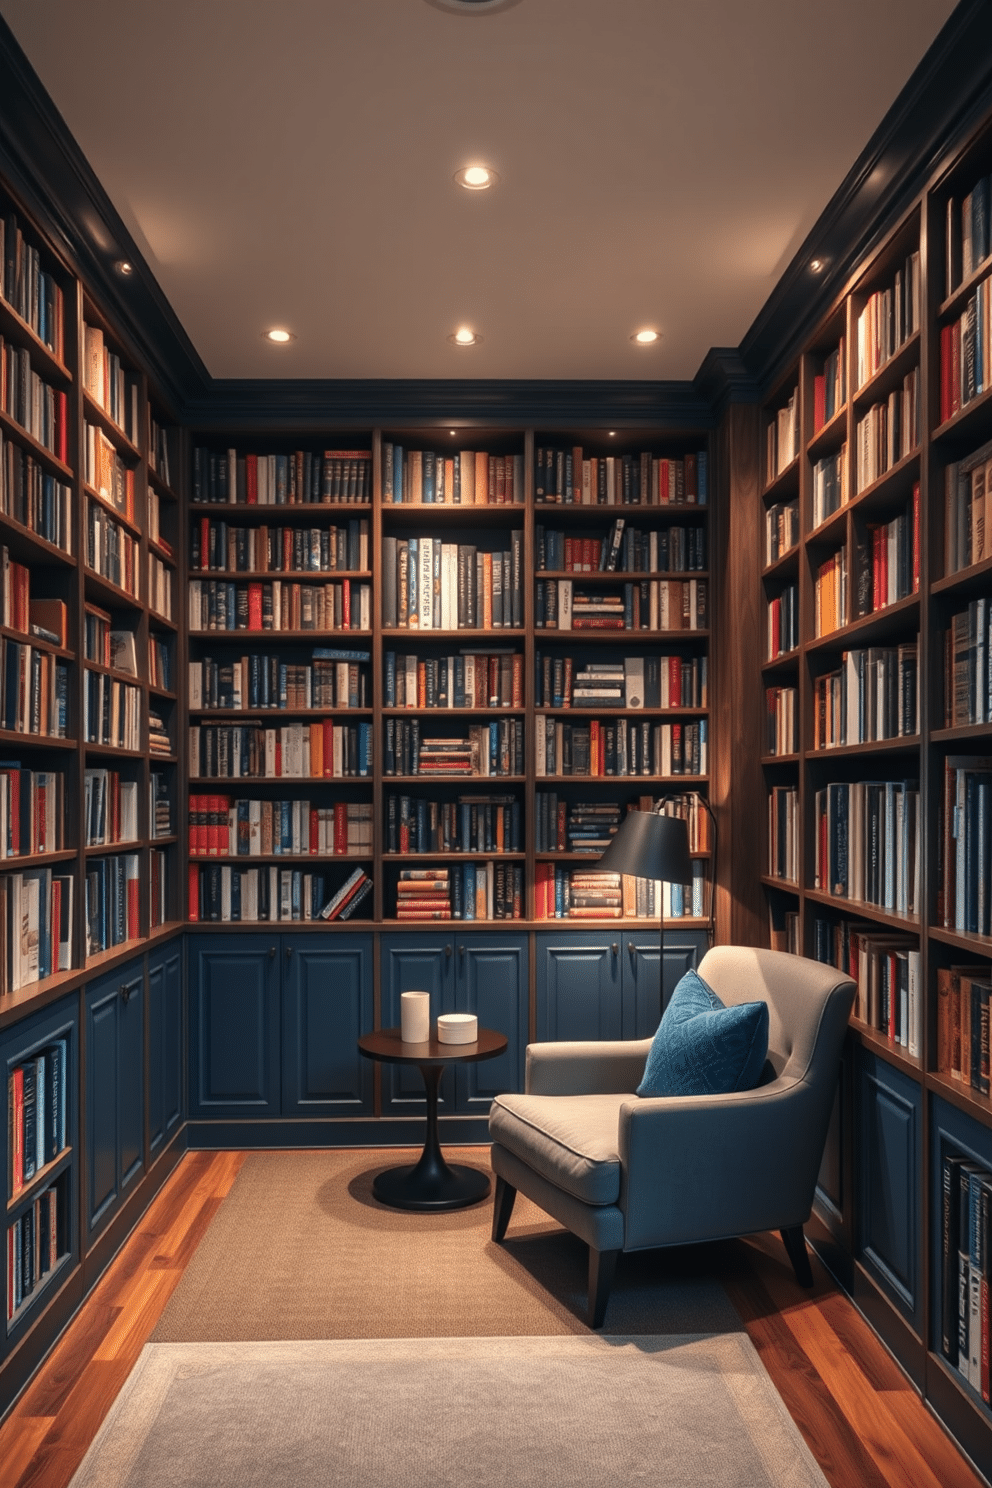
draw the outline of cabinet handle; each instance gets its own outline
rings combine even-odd
[[[276,949],[274,946],[270,946],[269,951],[269,958],[272,959],[276,956]]]
[[[636,950],[635,945],[632,941],[628,941],[628,951],[631,956],[634,956]]]
[[[452,952],[452,948],[449,942],[445,947],[445,953],[446,957],[450,959]]]
[[[131,996],[131,987],[127,984],[122,984],[120,988],[120,994],[125,1004],[128,1004]]]
[[[291,958],[293,954],[293,949],[291,946],[286,948],[285,954],[287,959]]]
[[[459,956],[464,959],[465,951],[465,944],[461,944],[459,947]]]
[[[612,952],[615,958],[618,955],[619,947],[617,942],[612,942]]]

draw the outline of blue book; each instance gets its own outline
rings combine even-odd
[[[384,441],[382,448],[383,463],[382,468],[382,489],[384,502],[391,503],[393,499],[393,471],[394,463],[393,458],[394,448],[391,443]]]
[[[699,451],[697,455],[697,501],[699,505],[708,505],[708,451]]]
[[[411,536],[408,540],[408,594],[407,617],[400,617],[401,625],[407,618],[419,617],[418,586],[419,552],[419,539]]]
[[[402,447],[394,444],[392,450],[393,495],[392,499],[395,504],[400,504],[403,500],[403,481],[404,459]]]
[[[422,455],[422,499],[425,504],[435,504],[435,454],[431,451],[424,451]]]
[[[472,920],[476,919],[475,910],[476,888],[476,866],[473,862],[464,865],[464,896],[463,919]]]
[[[450,875],[452,919],[464,919],[463,865],[456,865],[452,870]]]

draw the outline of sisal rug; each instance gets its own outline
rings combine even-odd
[[[152,1337],[154,1342],[211,1342],[586,1334],[587,1247],[519,1195],[504,1246],[490,1242],[492,1202],[445,1214],[412,1213],[385,1208],[371,1196],[375,1173],[405,1159],[403,1153],[351,1149],[250,1154],[191,1260]],[[610,1333],[649,1335],[723,1333],[740,1330],[741,1322],[713,1273],[714,1247],[621,1255],[604,1326]],[[488,1171],[488,1153],[482,1149],[459,1149],[458,1158]]]
[[[148,1345],[77,1472],[71,1488],[297,1488],[301,1483],[330,1488],[463,1488],[467,1483],[483,1488],[628,1488],[826,1488],[824,1480],[745,1334],[710,1337],[640,1337],[468,1338],[250,1344]]]

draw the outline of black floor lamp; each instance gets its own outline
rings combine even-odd
[[[685,885],[692,882],[692,865],[686,821],[682,818],[638,810],[630,810],[597,864],[597,870]],[[660,956],[659,977],[660,1001],[663,1005],[664,971],[664,903],[660,904]]]

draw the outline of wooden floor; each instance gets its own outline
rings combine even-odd
[[[811,1293],[798,1288],[777,1237],[736,1243],[733,1275],[722,1278],[767,1369],[832,1488],[981,1488],[982,1481],[965,1463],[861,1317],[814,1259],[816,1286]],[[0,1429],[0,1477],[6,1488],[66,1488],[244,1160],[242,1153],[191,1153],[185,1157]]]

